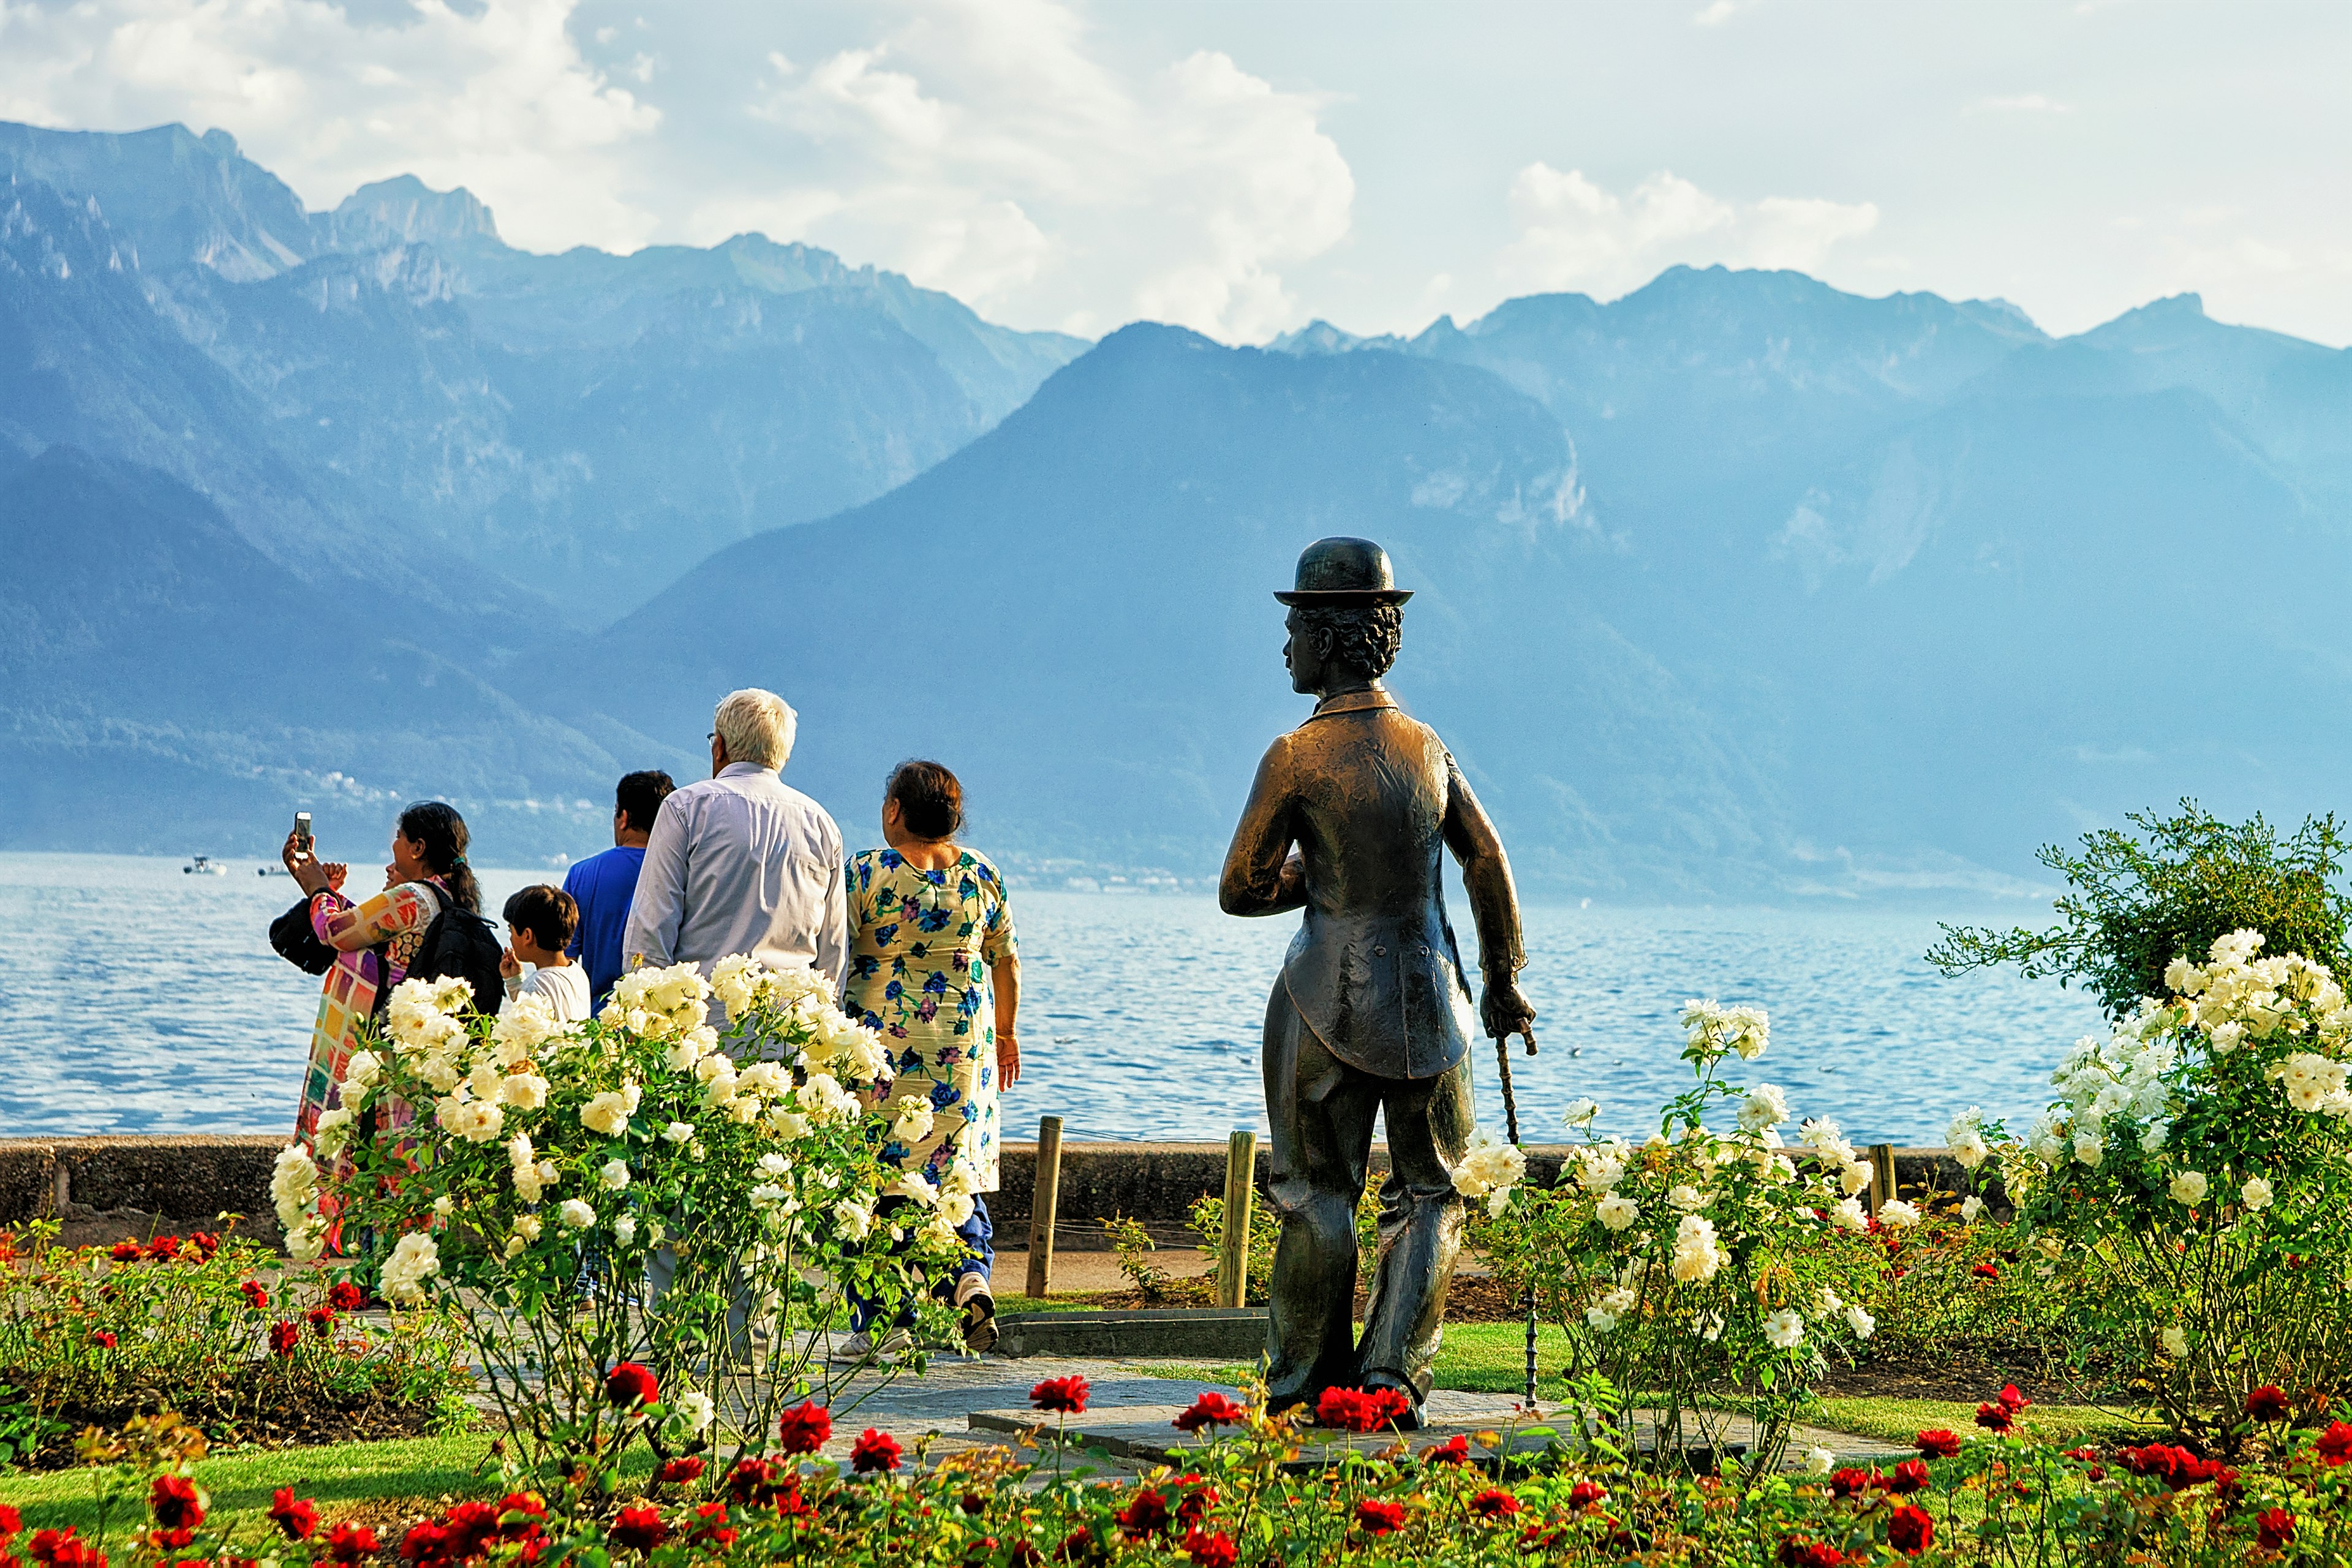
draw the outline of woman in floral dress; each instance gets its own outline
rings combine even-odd
[[[971,1199],[973,1212],[957,1226],[971,1252],[952,1288],[952,1300],[964,1314],[967,1344],[983,1350],[996,1338],[989,1284],[992,1228],[982,1194],[997,1190],[1000,1139],[998,1095],[1019,1079],[1019,968],[1014,931],[1003,877],[985,857],[953,841],[963,821],[961,784],[939,763],[901,763],[887,786],[882,825],[887,847],[856,854],[846,868],[852,935],[844,1010],[883,1034],[896,1076],[887,1096],[898,1106],[917,1096],[928,1100],[929,1116],[898,1117],[884,1155],[947,1193]],[[892,1352],[894,1344],[862,1345],[853,1337],[853,1351]]]
[[[393,834],[384,890],[356,905],[340,891],[348,868],[319,861],[289,837],[282,858],[308,896],[310,925],[318,938],[338,953],[326,973],[297,1117],[296,1138],[314,1150],[320,1116],[340,1105],[339,1086],[352,1055],[362,1047],[362,1031],[381,1011],[380,1004],[402,980],[427,928],[447,902],[478,910],[480,892],[465,857],[469,836],[459,813],[443,802],[414,804],[402,814]],[[414,1118],[410,1106],[386,1096],[376,1102],[377,1131],[404,1126]],[[348,1173],[351,1162],[346,1154],[333,1162],[337,1173]]]

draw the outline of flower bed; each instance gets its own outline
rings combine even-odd
[[[1112,1480],[1066,1468],[1060,1450],[969,1449],[937,1458],[882,1430],[863,1430],[839,1463],[814,1458],[835,1436],[830,1410],[806,1403],[780,1417],[767,1455],[722,1465],[684,1456],[665,1462],[640,1496],[609,1496],[593,1488],[492,1489],[390,1522],[356,1522],[284,1488],[264,1518],[224,1527],[193,1473],[202,1437],[166,1418],[145,1423],[100,1456],[128,1461],[100,1477],[97,1524],[44,1531],[0,1508],[0,1553],[54,1568],[147,1568],[169,1563],[276,1561],[284,1568],[394,1559],[423,1568],[483,1563],[963,1564],[977,1568],[1039,1568],[1053,1563],[1199,1568],[1344,1563],[1416,1564],[1682,1564],[1691,1568],[1833,1568],[1873,1563],[2223,1564],[2338,1561],[2352,1536],[2352,1425],[2295,1430],[2265,1406],[2244,1416],[2264,1461],[2236,1467],[2166,1444],[2064,1449],[2035,1437],[2032,1403],[2007,1388],[1984,1401],[1967,1429],[1920,1431],[1914,1458],[1876,1468],[1838,1468],[1818,1455],[1811,1473],[1670,1477],[1633,1470],[1604,1448],[1497,1472],[1498,1434],[1412,1446],[1390,1430],[1378,1392],[1331,1391],[1321,1418],[1358,1434],[1354,1446],[1306,1474],[1286,1470],[1299,1429],[1260,1406],[1205,1394],[1173,1424],[1199,1445],[1183,1466]],[[1090,1393],[1082,1378],[1041,1382],[1032,1401],[1049,1423],[1085,1414]]]
[[[72,1462],[72,1434],[87,1426],[110,1430],[155,1409],[175,1408],[214,1439],[284,1443],[408,1435],[447,1426],[470,1415],[459,1394],[465,1380],[447,1326],[425,1318],[394,1325],[360,1316],[367,1299],[358,1288],[300,1269],[284,1270],[275,1253],[226,1233],[197,1232],[100,1247],[58,1247],[55,1222],[37,1222],[19,1234],[0,1236],[0,1441],[15,1464],[53,1468]]]

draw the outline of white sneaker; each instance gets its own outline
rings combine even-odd
[[[899,1356],[912,1349],[912,1337],[903,1329],[892,1329],[877,1343],[867,1331],[854,1332],[834,1348],[828,1358],[833,1363],[894,1365]]]
[[[961,1331],[965,1348],[975,1354],[984,1353],[992,1348],[1000,1337],[994,1304],[986,1276],[969,1271],[961,1278],[954,1297],[954,1304],[962,1313]]]

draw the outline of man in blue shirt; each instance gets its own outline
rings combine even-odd
[[[670,775],[658,770],[631,773],[618,782],[613,828],[614,847],[571,867],[563,889],[579,906],[580,923],[569,953],[583,962],[590,986],[592,1008],[600,1011],[625,966],[623,940],[648,838],[662,803],[676,788]]]

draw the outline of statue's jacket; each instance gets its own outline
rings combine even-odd
[[[1437,1077],[1463,1060],[1476,1026],[1459,949],[1444,906],[1441,875],[1449,811],[1477,810],[1451,755],[1433,730],[1401,711],[1391,695],[1378,688],[1326,699],[1305,724],[1276,741],[1265,756],[1227,861],[1227,882],[1241,876],[1254,890],[1272,899],[1292,843],[1302,859],[1305,921],[1288,951],[1281,981],[1304,1022],[1339,1060],[1381,1078],[1419,1079]]]

